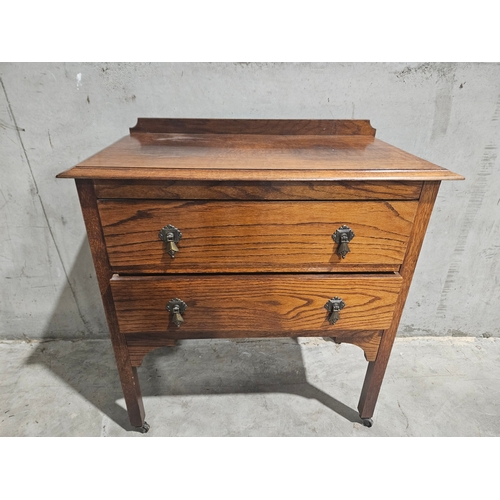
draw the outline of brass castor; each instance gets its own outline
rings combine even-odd
[[[150,425],[146,422],[144,422],[143,426],[137,428],[138,431],[144,434],[148,432],[150,429]]]

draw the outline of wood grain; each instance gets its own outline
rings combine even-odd
[[[321,336],[361,346],[369,363],[358,407],[362,419],[372,417],[440,180],[460,180],[464,177],[374,138],[376,132],[367,120],[274,120],[140,119],[129,135],[57,177],[77,179],[78,191],[131,425],[140,426],[144,423],[144,410],[136,369],[146,354],[159,346],[174,345],[178,339],[301,336]],[[175,260],[168,257],[158,236],[159,229],[170,223],[180,228],[184,235]],[[342,224],[349,224],[356,234],[345,261],[338,258],[331,234]],[[169,299],[178,297],[188,304],[181,329],[174,326],[165,307]],[[336,325],[329,324],[324,304],[334,296],[341,296],[346,304]]]
[[[162,118],[138,118],[137,125],[129,129],[131,134],[142,133],[171,133],[194,134],[221,134],[298,135],[364,135],[375,136],[375,130],[370,124],[370,120],[286,120],[272,119],[268,120],[258,119],[184,119]]]
[[[337,181],[357,179],[374,180],[407,180],[462,179],[458,175],[370,136],[357,135],[347,136],[286,135],[216,134],[135,134],[124,138],[59,176],[80,178],[111,179],[197,180],[264,181],[304,181],[324,180]]]
[[[342,272],[343,266],[374,265],[374,270],[381,270],[381,266],[399,266],[402,262],[417,206],[417,201],[373,202],[284,202],[150,201],[103,201],[98,204],[110,261],[115,272],[134,273],[239,272]],[[180,249],[173,260],[166,252],[166,245],[158,237],[160,229],[170,223],[184,234],[178,245]],[[349,245],[351,251],[344,260],[336,253],[338,248],[331,235],[344,224],[348,225],[356,235]]]
[[[127,180],[96,180],[94,184],[98,198],[107,199],[167,199],[208,200],[212,199],[225,200],[401,200],[418,200],[422,187],[422,182],[295,182],[229,182],[217,181],[211,182],[189,181],[149,181]]]
[[[58,175],[57,178],[74,178],[104,180],[127,180],[176,181],[200,181],[204,182],[223,181],[235,182],[244,181],[272,182],[276,181],[291,182],[303,181],[307,182],[328,181],[334,182],[355,181],[366,181],[375,182],[452,180],[464,180],[463,176],[439,169],[433,170],[406,170],[402,169],[364,171],[340,169],[334,170],[322,170],[305,169],[301,170],[241,169],[237,171],[225,169],[201,169],[151,168],[144,166],[139,168],[129,167],[118,167],[106,168],[77,166]]]
[[[120,329],[122,334],[147,333],[163,333],[172,338],[276,337],[314,334],[318,336],[336,336],[344,330],[382,330],[389,327],[402,280],[398,274],[380,275],[319,275],[197,275],[126,277],[115,275],[110,281]],[[188,307],[184,315],[185,321],[179,329],[171,321],[170,313],[166,309],[167,303],[175,297],[184,301]],[[341,319],[334,325],[329,324],[325,303],[335,296],[341,297],[346,304],[340,315]]]
[[[77,180],[76,183],[88,238],[107,321],[126,404],[131,425],[141,427],[144,423],[145,414],[139,382],[136,369],[132,364],[124,337],[120,334],[110,286],[110,280],[112,273],[108,260],[97,207],[97,201],[92,182],[87,180]]]
[[[403,281],[401,292],[398,297],[393,319],[389,328],[383,334],[375,362],[369,363],[358,406],[361,418],[372,418],[392,348],[417,262],[440,184],[439,182],[428,182],[424,185],[409,243],[407,254],[401,268],[401,274]]]

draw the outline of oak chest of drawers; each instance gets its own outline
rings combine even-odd
[[[364,350],[368,366],[358,408],[363,423],[369,427],[415,266],[441,180],[458,180],[462,177],[375,139],[375,131],[366,120],[213,120],[144,118],[121,140],[58,177],[75,178],[131,425],[148,431],[137,373],[144,356],[157,347],[172,346],[180,339],[320,336],[354,344]]]

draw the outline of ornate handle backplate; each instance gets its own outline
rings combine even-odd
[[[180,299],[176,298],[170,300],[165,308],[172,314],[172,322],[179,328],[184,321],[183,315],[188,305]]]
[[[344,301],[339,297],[334,297],[329,300],[324,306],[326,310],[330,313],[329,320],[330,324],[335,324],[340,318],[339,311],[345,307]]]
[[[345,257],[350,251],[348,244],[355,236],[354,232],[347,226],[343,225],[333,233],[332,238],[339,246],[337,250],[337,254],[338,254],[344,259]]]
[[[173,258],[175,257],[175,253],[179,251],[179,249],[176,243],[178,243],[182,237],[181,231],[174,226],[169,224],[161,229],[158,236],[163,241],[167,244],[167,253]]]

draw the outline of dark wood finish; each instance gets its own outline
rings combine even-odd
[[[232,182],[152,181],[124,180],[126,181],[98,180],[94,182],[98,198],[109,199],[138,199],[145,200],[149,199],[222,200],[313,200],[318,201],[325,200],[419,200],[423,182],[296,182],[292,183],[284,182]]]
[[[279,135],[362,135],[375,136],[375,130],[370,124],[370,120],[286,120],[272,119],[268,120],[258,119],[181,119],[149,118],[138,118],[137,124],[130,129],[130,134],[145,133],[209,134],[236,134]]]
[[[375,131],[367,120],[266,120],[140,119],[128,136],[57,177],[76,178],[79,195],[121,381],[132,426],[144,425],[144,411],[136,370],[146,354],[159,347],[174,346],[177,340],[197,338],[320,336],[360,346],[369,362],[358,408],[363,420],[372,417],[419,253],[441,180],[464,178],[375,138]],[[338,258],[331,234],[342,224],[349,224],[356,234],[345,260]],[[157,234],[168,223],[184,232],[175,259],[167,255]],[[188,304],[181,327],[175,327],[165,306],[171,298],[180,298]],[[346,302],[336,325],[330,325],[324,303],[336,295]]]
[[[337,336],[339,332],[347,330],[383,330],[391,324],[394,305],[400,290],[401,280],[400,275],[290,275],[277,274],[273,275],[217,275],[213,276],[197,275],[126,277],[116,275],[110,280],[120,331],[124,334],[147,332],[167,333],[172,338],[207,338],[292,336],[312,332],[320,336]],[[167,303],[175,297],[184,301],[188,307],[184,316],[185,321],[179,329],[172,323],[170,314],[166,309]],[[325,303],[335,296],[341,297],[346,304],[341,313],[341,319],[333,326],[328,321],[328,314],[324,307]]]
[[[241,272],[344,272],[344,266],[356,271],[359,264],[366,270],[397,270],[403,260],[418,201],[317,202],[243,201],[233,204],[223,201],[105,201],[98,202],[110,262],[115,272],[132,273]],[[166,224],[172,224],[184,234],[178,245],[180,250],[173,260],[166,252],[166,245],[157,235]],[[356,235],[349,245],[351,252],[343,259],[336,253],[338,245],[332,240],[332,234],[345,223]]]
[[[139,427],[143,425],[145,414],[137,372],[136,368],[132,366],[125,340],[119,331],[110,285],[110,280],[112,273],[107,256],[106,248],[102,232],[93,185],[91,180],[77,180],[76,183],[89,243],[93,259],[100,291],[102,298],[121,383],[131,425]]]
[[[361,418],[372,418],[378,396],[403,310],[425,234],[439,188],[441,182],[426,182],[424,184],[421,197],[408,247],[408,251],[401,269],[401,274],[403,281],[401,292],[398,297],[393,319],[390,327],[384,332],[375,361],[369,363],[358,407]]]

